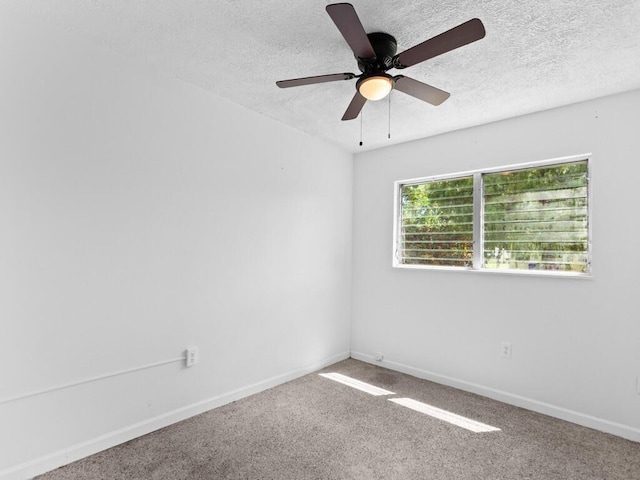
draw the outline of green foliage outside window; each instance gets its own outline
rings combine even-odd
[[[472,265],[473,253],[473,176],[459,179],[435,181],[402,187],[401,197],[402,205],[402,233],[403,263],[412,264],[455,266],[468,267]]]
[[[483,175],[484,193],[484,256],[485,268],[502,268],[540,270],[553,270],[587,272],[588,222],[587,165],[585,161],[567,164]]]
[[[397,262],[402,264],[494,269],[565,271],[589,273],[588,244],[588,173],[586,160],[576,162],[489,173],[479,173],[463,177],[439,179],[400,186],[400,217]],[[474,265],[474,215],[478,215],[483,236],[476,248],[484,250],[476,255],[478,265]],[[474,205],[473,196],[474,184],[482,189],[482,205]],[[480,232],[476,232],[476,238],[480,240]]]

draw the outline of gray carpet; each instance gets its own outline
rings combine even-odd
[[[338,372],[396,393],[395,397],[408,397],[499,428],[499,432],[475,433],[390,402],[387,396],[374,396],[313,374],[208,412],[113,448],[38,477],[43,480],[84,479],[90,480],[183,479],[262,479],[322,480],[345,479],[496,480],[500,479],[627,480],[640,479],[640,444],[468,393],[350,359],[327,368],[322,372]]]

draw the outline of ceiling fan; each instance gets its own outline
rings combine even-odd
[[[444,102],[450,95],[449,93],[406,76],[402,75],[392,76],[385,72],[393,68],[403,69],[481,39],[485,36],[485,30],[481,20],[475,18],[397,54],[397,41],[392,35],[382,32],[366,33],[353,6],[348,3],[329,4],[325,9],[354,53],[361,74],[347,73],[340,73],[277,81],[276,85],[281,88],[285,88],[357,78],[355,94],[341,120],[351,120],[358,117],[367,100],[379,100],[386,96],[394,89],[436,106]]]

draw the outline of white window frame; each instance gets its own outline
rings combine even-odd
[[[440,270],[472,272],[480,272],[492,274],[551,276],[582,278],[592,278],[592,272],[592,184],[591,175],[592,153],[583,154],[538,161],[439,175],[394,181],[394,204],[393,247],[392,264],[394,268],[425,270]],[[484,227],[483,216],[484,212],[483,197],[483,175],[487,174],[565,164],[580,161],[587,161],[587,167],[587,272],[579,272],[544,270],[499,269],[485,268],[484,263]],[[473,176],[474,180],[473,201],[473,262],[471,267],[462,267],[438,265],[426,265],[404,264],[400,262],[401,245],[400,236],[402,218],[401,187],[435,181],[454,179]]]

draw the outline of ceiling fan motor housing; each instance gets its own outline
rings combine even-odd
[[[392,35],[382,32],[375,32],[366,34],[376,55],[376,59],[364,59],[356,57],[358,62],[358,66],[361,72],[365,73],[374,72],[384,72],[393,67],[393,58],[397,51],[397,44],[396,40]]]

